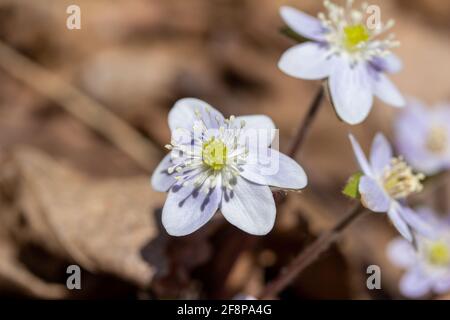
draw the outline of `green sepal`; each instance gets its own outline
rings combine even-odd
[[[345,195],[353,199],[358,199],[360,198],[359,187],[360,180],[363,175],[363,173],[361,172],[357,172],[350,177],[347,183],[342,192]]]

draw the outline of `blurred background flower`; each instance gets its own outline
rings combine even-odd
[[[417,100],[409,101],[408,107],[404,111],[400,113],[395,122],[395,130],[396,144],[399,151],[414,168],[428,175],[433,175],[450,168],[450,104],[444,104],[430,108],[425,106]]]
[[[416,247],[412,244],[400,238],[396,238],[390,242],[387,248],[387,254],[392,263],[397,266],[406,270],[399,283],[400,292],[406,297],[411,298],[422,298],[428,295],[441,295],[450,292],[450,227],[449,220],[441,217],[428,208],[420,208],[418,211],[429,223],[434,230],[435,237],[432,239],[417,235],[416,240]]]

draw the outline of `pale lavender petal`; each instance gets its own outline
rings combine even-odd
[[[398,73],[403,68],[403,64],[401,60],[394,54],[389,54],[389,55],[382,57],[376,57],[373,62],[373,65],[374,63],[376,69],[380,71],[384,71],[390,73]]]
[[[280,9],[280,14],[286,24],[294,31],[300,35],[306,38],[318,41],[323,41],[325,37],[324,38],[324,33],[326,30],[323,26],[320,20],[314,17],[304,13],[294,8],[286,6],[282,6]]]
[[[258,158],[249,154],[248,163],[244,165],[241,174],[246,179],[258,184],[262,184],[282,189],[297,190],[305,188],[307,184],[307,177],[303,169],[296,161],[274,149],[267,149],[267,155],[264,151],[259,153]]]
[[[446,168],[446,164],[450,162],[450,156],[448,160],[444,157],[430,152],[426,146],[426,140],[428,136],[430,125],[436,121],[430,116],[431,112],[426,110],[419,101],[410,101],[407,108],[398,116],[395,122],[395,138],[396,146],[400,154],[404,156],[407,162],[415,169],[429,175],[433,175]]]
[[[413,241],[413,236],[410,228],[406,222],[403,219],[399,212],[399,205],[392,205],[389,211],[388,210],[388,215],[391,221],[399,233],[407,240],[411,242]]]
[[[431,111],[432,116],[433,120],[442,125],[448,125],[450,122],[450,105],[448,104],[438,104],[432,109],[427,111]]]
[[[241,134],[240,138],[251,142],[254,144],[256,143],[258,147],[262,147],[262,148],[270,146],[276,134],[276,128],[274,123],[270,117],[263,115],[251,115],[247,116],[242,116],[236,117],[235,124],[236,122],[236,127],[241,125],[242,121],[246,124],[245,125]]]
[[[362,201],[365,206],[372,211],[381,213],[382,212],[388,212],[391,202],[391,200],[381,187],[380,187],[378,182],[374,179],[368,176],[364,176],[360,178],[359,191],[361,193]]]
[[[274,123],[272,119],[269,117],[265,115],[250,115],[246,116],[240,116],[235,118],[235,121],[239,126],[242,121],[246,122],[245,123],[244,130],[275,130],[276,128]]]
[[[207,195],[192,186],[181,186],[177,184],[172,187],[169,193],[162,212],[162,223],[168,233],[173,236],[184,236],[192,233],[196,231],[209,221],[217,211],[221,200],[222,192],[220,185],[217,185],[215,189],[211,190]]]
[[[440,294],[445,294],[450,292],[450,275],[447,275],[447,277],[438,279],[434,284],[433,287],[433,291],[437,294],[442,295]]]
[[[372,82],[366,65],[361,63],[351,66],[349,62],[345,59],[341,58],[336,60],[332,71],[329,78],[329,85],[332,102],[338,115],[341,119],[349,124],[354,125],[361,123],[366,119],[372,107],[373,101],[373,91]]]
[[[358,163],[361,169],[365,175],[373,177],[373,172],[365,155],[360,145],[353,135],[350,134],[349,137]]]
[[[417,269],[413,268],[406,273],[402,278],[400,282],[400,290],[402,294],[406,297],[411,298],[420,298],[430,293],[432,283],[429,278],[428,278]]]
[[[389,165],[393,155],[392,147],[386,138],[382,133],[378,133],[375,137],[371,149],[370,163],[375,175],[381,174],[385,168]]]
[[[172,132],[177,129],[180,128],[186,129],[192,131],[195,121],[198,120],[196,113],[198,112],[205,124],[207,128],[215,129],[219,127],[221,123],[223,123],[224,119],[223,115],[218,111],[207,103],[201,100],[193,98],[185,98],[177,101],[169,113],[168,120],[170,128]]]
[[[407,104],[403,96],[389,78],[383,74],[379,73],[375,76],[372,76],[373,90],[374,95],[384,102],[394,107],[402,108]]]
[[[151,178],[151,184],[154,190],[162,192],[167,192],[170,188],[176,181],[172,174],[168,174],[168,168],[173,165],[171,161],[171,153],[167,154],[154,171]]]
[[[238,177],[234,186],[232,192],[226,191],[221,204],[221,210],[226,220],[243,231],[253,235],[265,235],[271,231],[274,225],[276,213],[276,208],[272,193],[269,187],[255,184],[241,177]]]
[[[396,266],[402,268],[408,268],[414,265],[417,261],[417,254],[412,244],[403,238],[399,237],[393,240],[388,244],[387,249],[387,255],[390,261]]]
[[[430,207],[422,206],[417,208],[416,207],[415,211],[420,218],[425,221],[431,225],[437,226],[440,224],[438,213],[433,209]]]
[[[421,218],[418,214],[408,207],[400,206],[399,213],[407,224],[413,229],[420,234],[426,237],[431,239],[435,239],[437,235],[435,230],[431,224],[427,223],[427,221]]]
[[[235,300],[256,300],[258,299],[253,296],[248,295],[241,293],[237,295],[232,299]]]
[[[282,56],[277,66],[285,73],[293,77],[308,80],[317,80],[327,78],[333,68],[334,59],[329,57],[326,49],[322,46],[316,43],[311,42],[307,42],[288,49]]]

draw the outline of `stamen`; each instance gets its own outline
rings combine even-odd
[[[354,62],[371,60],[374,56],[384,56],[390,53],[391,48],[399,46],[399,42],[395,40],[394,35],[389,35],[383,40],[375,40],[377,37],[386,32],[394,26],[394,20],[390,20],[384,24],[380,22],[373,30],[366,26],[367,9],[368,3],[363,3],[360,9],[353,8],[353,0],[348,0],[342,8],[329,0],[325,0],[324,5],[328,14],[319,13],[318,18],[321,20],[322,24],[328,31],[326,38],[330,46],[329,50],[331,54],[345,54]]]
[[[425,179],[424,175],[420,173],[416,174],[413,173],[412,168],[408,166],[406,162],[401,158],[393,158],[389,167],[385,169],[385,172],[383,176],[383,184],[385,188],[389,195],[395,199],[400,199],[405,198],[411,194],[419,192],[423,190],[423,186],[421,181]]]

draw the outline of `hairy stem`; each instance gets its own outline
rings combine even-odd
[[[300,151],[302,147],[308,132],[319,110],[323,100],[324,96],[324,90],[323,86],[321,86],[313,100],[304,119],[303,120],[291,145],[289,149],[288,154],[290,157],[294,158],[299,151]]]
[[[319,258],[321,254],[325,252],[333,243],[335,243],[343,231],[362,214],[365,210],[360,204],[342,217],[342,218],[333,228],[322,235],[296,257],[288,267],[284,270],[271,282],[267,285],[260,295],[259,299],[270,299],[275,297],[291,283],[295,280],[298,275]]]

